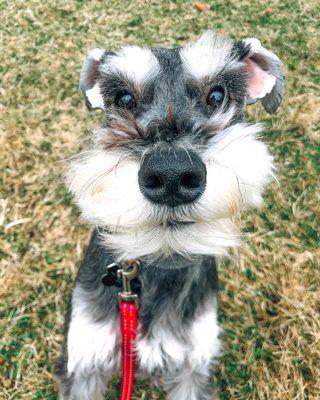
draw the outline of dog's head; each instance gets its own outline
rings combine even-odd
[[[274,112],[280,104],[283,92],[283,78],[279,58],[263,47],[257,39],[248,39],[237,42],[221,38],[208,31],[197,41],[180,48],[168,49],[158,48],[152,49],[130,46],[114,52],[96,49],[91,52],[83,66],[80,84],[89,108],[101,108],[105,114],[104,126],[94,132],[92,149],[71,164],[68,176],[68,183],[85,218],[98,226],[106,228],[107,244],[122,258],[167,255],[174,252],[186,254],[222,254],[239,240],[233,233],[231,220],[243,207],[259,205],[263,189],[272,176],[272,159],[263,143],[256,138],[262,127],[243,122],[245,105],[260,100],[268,113]]]

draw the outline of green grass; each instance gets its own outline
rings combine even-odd
[[[57,399],[57,388],[52,379],[52,366],[60,347],[63,315],[74,278],[90,234],[90,227],[79,223],[79,215],[63,185],[61,177],[64,166],[60,161],[76,153],[83,144],[78,145],[101,120],[101,114],[87,112],[78,89],[79,74],[83,60],[88,50],[95,47],[116,48],[124,44],[133,43],[149,46],[175,46],[194,38],[206,29],[214,29],[225,35],[240,38],[254,36],[259,38],[283,60],[286,77],[286,96],[277,114],[268,117],[258,104],[249,108],[249,119],[265,122],[266,130],[264,138],[274,155],[278,169],[279,184],[273,184],[267,193],[265,207],[247,214],[240,222],[246,242],[237,258],[220,266],[220,319],[223,329],[224,355],[213,375],[221,399],[293,400],[320,399],[320,361],[319,178],[320,76],[319,72],[320,10],[317,1],[235,1],[225,0],[209,1],[210,11],[197,13],[192,1],[115,1],[102,2],[74,1],[0,1],[1,36],[0,89],[1,98],[0,113],[0,395],[0,399]],[[163,400],[164,396],[147,382],[138,382],[135,399]],[[119,377],[110,384],[107,399],[118,398]]]

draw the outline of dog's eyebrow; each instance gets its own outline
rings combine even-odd
[[[190,42],[180,50],[180,55],[185,70],[197,79],[201,79],[207,76],[213,76],[220,72],[229,61],[233,58],[232,56],[233,42],[229,39],[222,38],[211,32],[206,32],[195,42]]]
[[[108,57],[102,65],[100,70],[103,75],[121,74],[138,86],[143,85],[148,80],[156,75],[160,70],[159,62],[150,49],[144,48],[137,46],[126,46],[114,54]]]
[[[100,84],[104,96],[108,97],[112,97],[116,95],[120,92],[125,92],[127,91],[135,93],[136,89],[134,83],[125,75],[119,71],[115,72],[104,74],[104,75],[102,80]]]

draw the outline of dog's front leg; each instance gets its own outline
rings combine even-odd
[[[210,372],[208,367],[198,368],[194,369],[191,367],[185,367],[175,374],[171,374],[164,377],[164,387],[168,396],[168,400],[215,400],[214,389],[210,381]]]
[[[71,376],[66,376],[60,380],[60,387],[59,400],[103,400],[104,398],[106,383],[106,378],[103,373],[101,373],[97,370],[89,372],[84,373],[79,369],[74,372]]]
[[[70,318],[66,334],[64,350],[58,363],[56,376],[60,385],[60,400],[103,400],[107,382],[115,370],[119,367],[120,361],[119,341],[120,337],[119,328],[119,318],[115,314],[111,314],[106,317],[101,317],[98,313],[99,308],[92,292],[88,292],[77,285],[74,290],[72,298]],[[107,309],[108,305],[104,307]]]
[[[171,368],[164,377],[164,385],[167,392],[169,400],[211,400],[215,399],[214,390],[210,377],[210,367],[215,364],[220,353],[219,327],[217,320],[217,305],[216,298],[210,296],[206,301],[203,306],[199,308],[194,321],[189,325],[188,332],[185,342],[191,344],[190,348],[186,350],[186,358],[184,364],[176,369]]]

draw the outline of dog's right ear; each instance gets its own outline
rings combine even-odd
[[[105,107],[101,91],[100,84],[100,66],[106,53],[105,50],[96,48],[91,51],[88,56],[83,65],[81,73],[80,82],[80,87],[85,97],[86,104],[89,109],[98,109],[105,110]]]

